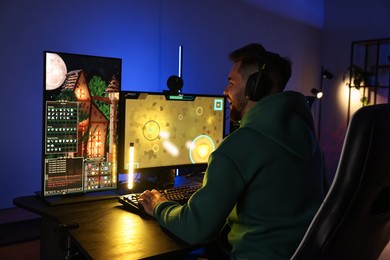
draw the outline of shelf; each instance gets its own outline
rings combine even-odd
[[[390,38],[385,38],[383,39],[374,39],[370,40],[356,41],[352,42],[353,45],[357,45],[370,46],[379,45],[390,44]]]
[[[390,69],[390,65],[378,65],[378,67],[376,68],[381,69]],[[375,69],[375,66],[374,67]]]
[[[384,86],[378,85],[380,86],[369,85],[366,85],[358,87],[360,88],[372,88],[383,89],[387,89],[390,87],[388,86]],[[349,86],[352,88],[358,88],[354,86],[353,86]]]
[[[353,112],[351,109],[351,89],[356,88],[352,82],[361,82],[374,83],[371,85],[366,85],[358,87],[358,89],[364,89],[362,99],[369,98],[376,104],[377,100],[377,95],[382,94],[382,96],[387,89],[387,102],[390,103],[390,80],[388,83],[382,78],[387,76],[387,72],[390,71],[390,64],[385,64],[390,61],[390,38],[386,38],[382,39],[377,39],[358,41],[353,41],[351,45],[350,68],[349,66],[350,80],[349,85],[350,87],[348,99],[347,126],[348,127],[350,116]],[[363,101],[361,106],[364,106]],[[385,91],[378,91],[384,89]]]

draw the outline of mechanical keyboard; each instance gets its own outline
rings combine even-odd
[[[158,191],[170,201],[175,201],[181,204],[185,204],[191,196],[195,192],[202,187],[201,183],[197,184],[193,184],[165,189]],[[138,203],[138,199],[141,193],[132,193],[128,194],[122,195],[118,197],[118,202],[122,204],[126,210],[140,215],[145,216],[142,206]]]

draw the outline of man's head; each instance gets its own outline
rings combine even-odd
[[[278,54],[267,52],[263,46],[259,44],[250,44],[236,50],[229,54],[229,59],[234,63],[228,79],[229,83],[224,92],[231,104],[230,108],[231,110],[230,117],[232,121],[236,122],[240,121],[245,112],[251,107],[253,106],[254,102],[259,100],[263,97],[271,94],[278,93],[283,91],[291,75],[291,63],[286,59],[279,56]],[[246,92],[247,82],[250,89],[247,93],[254,92],[255,94],[246,97]],[[259,84],[255,85],[258,79],[260,79]],[[258,73],[262,73],[259,78]],[[250,79],[248,83],[248,78]]]

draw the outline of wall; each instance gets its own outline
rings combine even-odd
[[[320,65],[320,51],[322,47],[322,16],[312,19],[312,11],[308,21],[297,15],[288,15],[272,6],[262,7],[261,2],[238,0],[215,1],[205,0],[173,0],[147,1],[117,0],[53,1],[5,0],[0,2],[0,72],[2,95],[0,106],[2,113],[2,124],[0,137],[1,155],[0,208],[12,207],[12,199],[18,196],[31,195],[40,190],[41,170],[41,155],[43,76],[43,51],[47,50],[123,58],[122,89],[127,90],[141,90],[160,91],[166,88],[166,81],[169,76],[177,73],[178,46],[183,45],[184,54],[183,67],[184,87],[182,92],[220,94],[225,87],[230,66],[226,55],[232,50],[250,42],[262,42],[267,49],[289,57],[293,60],[293,76],[288,87],[309,94],[310,89],[319,83],[318,77]],[[322,13],[322,7],[320,3],[314,13]],[[293,6],[302,1],[292,1]],[[295,9],[303,6],[295,5]]]
[[[386,0],[381,0],[368,2],[363,0],[346,0],[342,1],[335,0],[325,1],[324,33],[323,65],[336,76],[330,81],[324,81],[324,89],[325,95],[323,100],[322,115],[321,143],[326,153],[327,167],[332,176],[336,171],[346,131],[347,123],[347,106],[348,98],[345,94],[348,90],[346,83],[349,81],[343,79],[348,69],[350,61],[351,46],[351,42],[355,41],[386,38],[390,38],[390,31],[388,27],[390,23],[390,18],[389,14],[390,6],[390,1]]]

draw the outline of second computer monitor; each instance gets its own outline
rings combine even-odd
[[[118,58],[86,55],[79,54],[45,51],[44,56],[43,112],[42,143],[42,176],[41,180],[43,197],[58,197],[117,189],[117,166],[118,126],[117,128],[119,95],[121,88],[121,72],[122,60]]]

